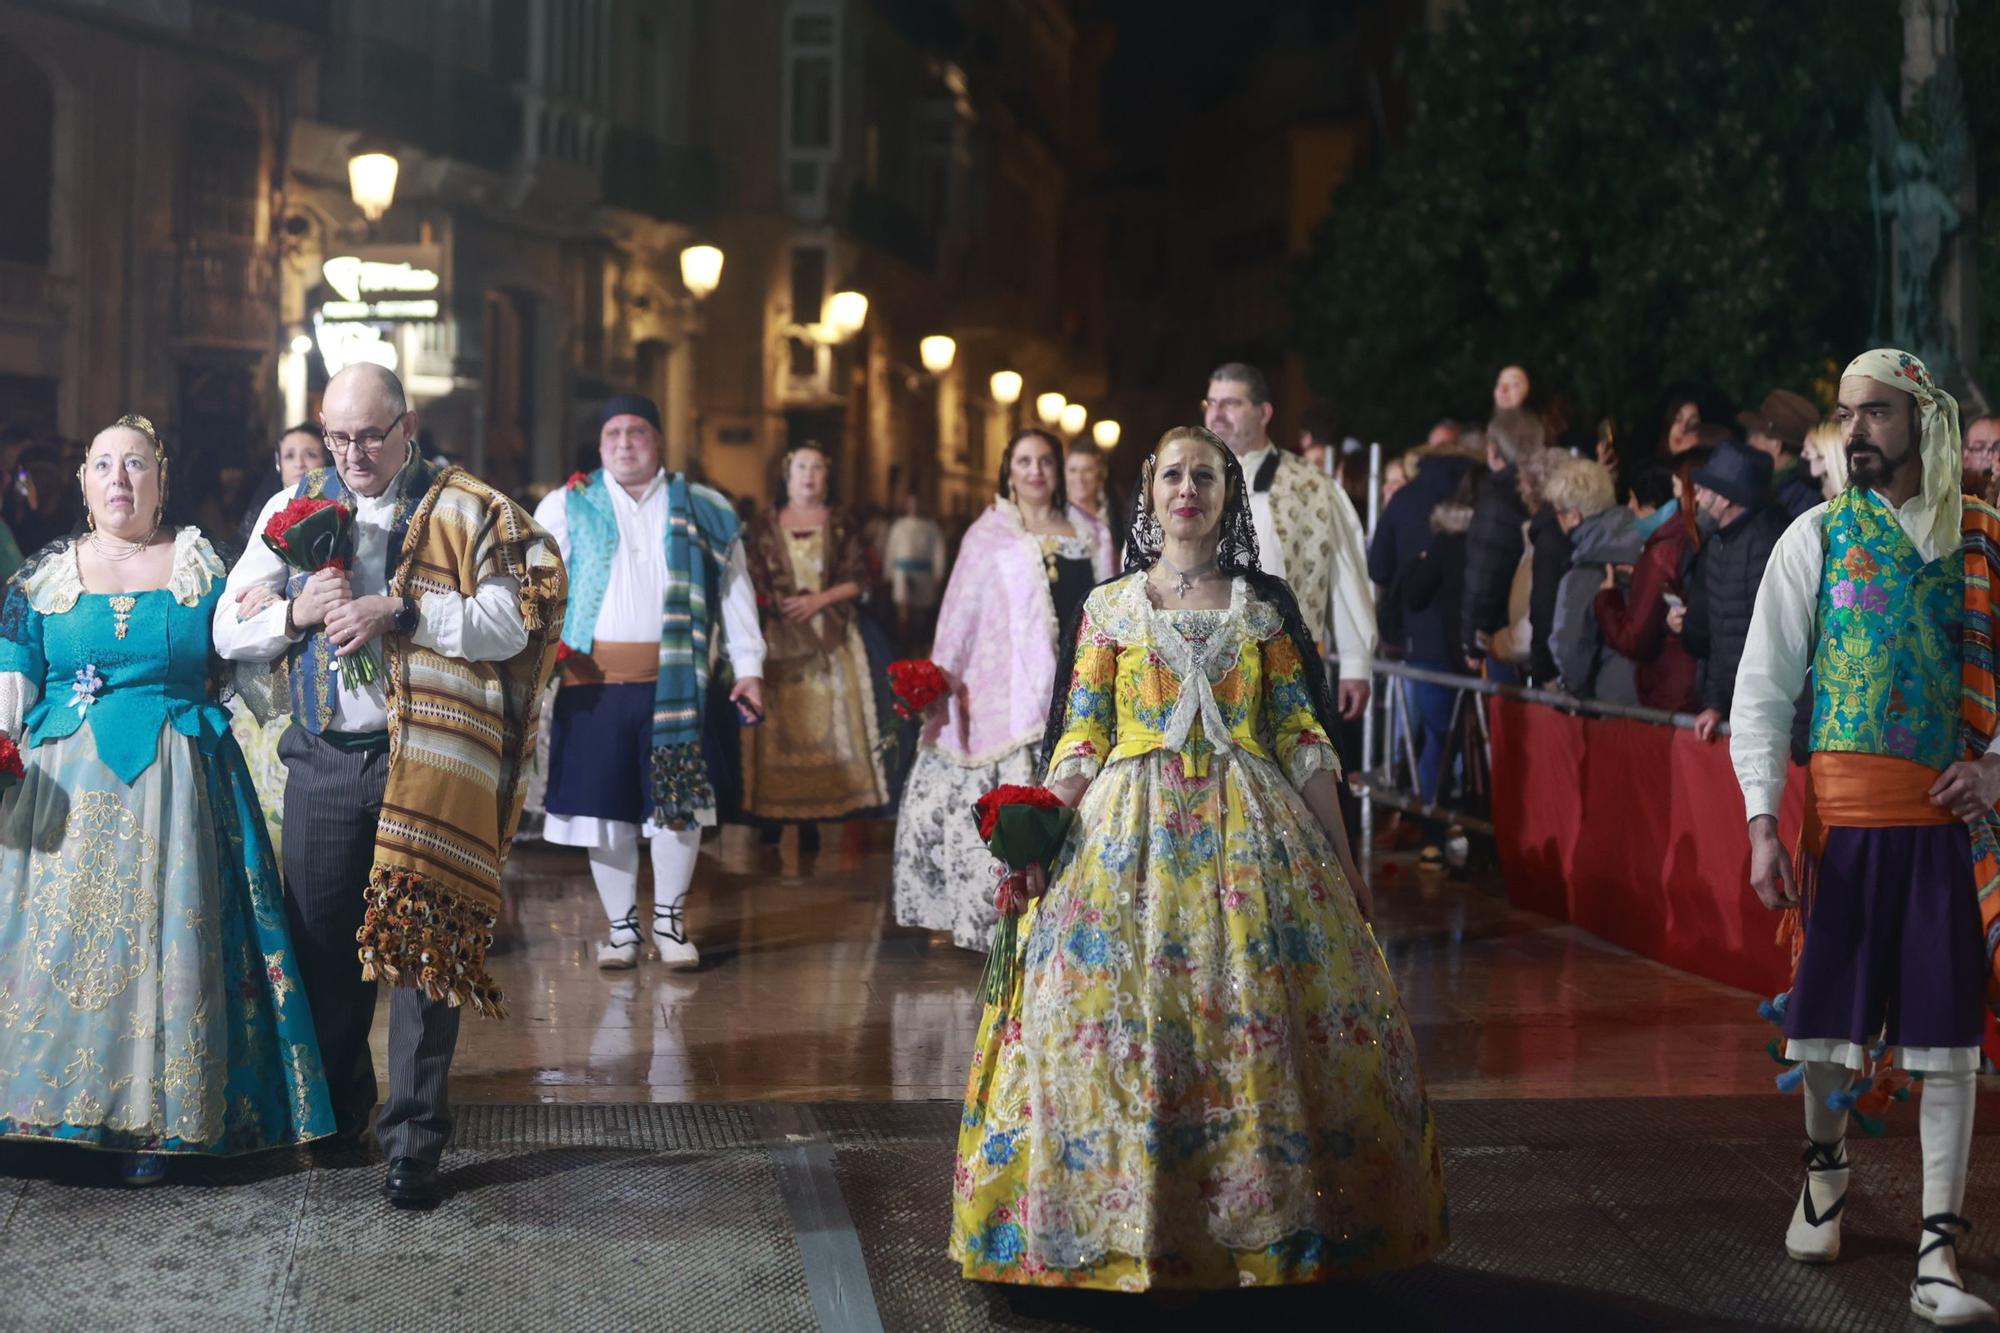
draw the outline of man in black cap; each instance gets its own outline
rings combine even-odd
[[[1805,437],[1820,421],[1820,413],[1807,398],[1783,388],[1770,391],[1756,410],[1738,414],[1749,444],[1773,460],[1773,492],[1780,509],[1790,518],[1796,518],[1823,501],[1822,489],[1802,462]]]
[[[636,967],[642,939],[635,898],[642,840],[649,843],[654,875],[652,939],[664,964],[692,968],[700,959],[683,920],[703,827],[716,823],[716,797],[702,743],[712,646],[718,628],[735,681],[729,695],[743,723],[761,720],[764,647],[736,515],[725,496],[662,467],[660,413],[651,399],[623,394],[608,401],[599,415],[601,469],[574,475],[540,504],[535,519],[554,538],[571,573],[573,596],[564,621],[561,683],[552,714],[544,837],[547,842],[585,848],[611,931],[597,952],[599,967],[612,970]]]
[[[1703,741],[1714,739],[1731,706],[1738,664],[1742,655],[1760,582],[1771,552],[1791,520],[1771,499],[1772,459],[1768,454],[1732,438],[1723,440],[1692,474],[1698,507],[1715,521],[1718,530],[1702,550],[1699,572],[1701,587],[1690,603],[1691,613],[1705,617],[1705,624],[1688,626],[1688,638],[1708,645],[1696,734]]]

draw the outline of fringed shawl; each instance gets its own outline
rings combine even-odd
[[[469,597],[484,578],[515,578],[529,642],[517,655],[499,662],[472,662],[437,653],[399,635],[386,658],[391,749],[363,924],[357,936],[364,977],[417,988],[430,997],[503,1017],[504,999],[485,968],[500,903],[500,877],[521,809],[525,774],[535,746],[539,692],[553,665],[566,602],[566,574],[552,543],[517,504],[460,468],[443,468],[414,512],[388,591],[392,597],[440,592]]]
[[[966,532],[942,603],[932,658],[953,685],[942,716],[931,720],[924,739],[956,764],[971,767],[991,764],[1041,738],[1056,668],[1060,631],[1039,541],[1024,528],[1016,505],[1000,498]],[[1069,517],[1078,534],[1090,543],[1097,581],[1110,576],[1110,535],[1104,525],[1072,506]]]

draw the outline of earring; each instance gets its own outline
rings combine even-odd
[[[91,533],[95,533],[95,520],[94,513],[86,505],[86,516],[87,528]]]

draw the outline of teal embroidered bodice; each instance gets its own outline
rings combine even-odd
[[[208,696],[212,616],[224,589],[222,562],[189,528],[178,545],[174,577],[167,588],[116,596],[83,591],[74,573],[74,551],[60,548],[9,584],[0,617],[0,672],[19,672],[41,692],[22,722],[30,748],[73,735],[88,722],[101,760],[123,782],[131,784],[153,763],[163,727],[196,739],[206,755],[230,729],[227,710]],[[124,637],[118,636],[118,605],[129,600]]]
[[[1964,556],[1960,550],[1926,564],[1886,503],[1871,493],[1847,490],[1830,504],[1822,519],[1825,544],[1815,656],[1812,750],[1902,757],[1942,771],[1956,759],[1960,714],[1964,604]]]

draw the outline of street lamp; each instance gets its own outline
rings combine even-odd
[[[1060,426],[1064,433],[1073,437],[1081,433],[1088,421],[1088,410],[1082,403],[1071,402],[1064,406],[1059,415]]]
[[[833,342],[844,342],[860,330],[866,321],[869,305],[868,297],[861,293],[850,289],[834,293],[826,302],[825,323]]]
[[[1002,370],[992,373],[989,382],[990,392],[995,403],[1003,407],[1012,407],[1017,403],[1023,390],[1023,378],[1019,373],[1011,370]]]
[[[1060,421],[1066,405],[1065,395],[1057,392],[1045,392],[1037,397],[1035,405],[1037,415],[1042,424],[1047,427],[1055,427]]]
[[[703,244],[687,247],[680,254],[680,268],[684,286],[697,301],[703,300],[717,288],[724,263],[724,253],[715,246]]]
[[[399,160],[384,147],[358,140],[352,149],[349,164],[350,193],[353,201],[369,222],[377,222],[392,204],[399,173]]]
[[[926,370],[934,376],[940,376],[949,371],[955,359],[956,345],[954,339],[944,335],[931,335],[921,339],[919,349],[921,362]]]
[[[1115,448],[1120,440],[1122,432],[1120,424],[1116,420],[1108,419],[1101,419],[1092,426],[1092,438],[1099,448],[1107,451]]]

